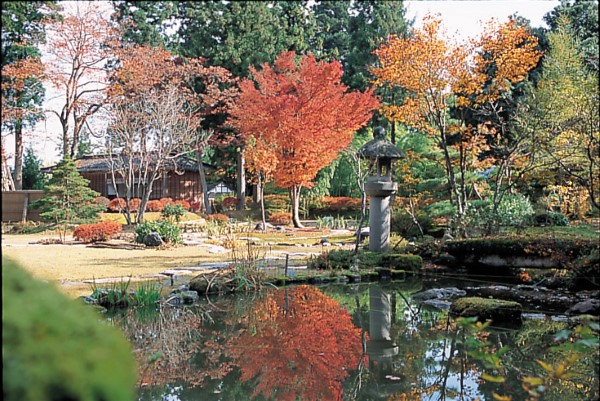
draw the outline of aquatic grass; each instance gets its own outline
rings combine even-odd
[[[98,304],[109,309],[122,308],[126,308],[136,304],[133,295],[129,290],[131,283],[131,274],[127,281],[121,280],[117,282],[111,282],[109,288],[101,288],[97,286],[95,279],[93,281],[91,285],[92,293],[91,297],[97,300]]]
[[[133,295],[134,301],[136,306],[141,307],[153,306],[157,304],[160,300],[161,296],[161,292],[162,286],[157,282],[143,282],[138,285],[136,290]]]

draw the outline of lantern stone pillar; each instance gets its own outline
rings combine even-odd
[[[374,132],[374,139],[366,143],[357,153],[358,158],[369,160],[369,171],[365,185],[365,191],[369,198],[369,250],[377,252],[384,252],[388,250],[390,241],[391,219],[391,211],[390,207],[391,195],[397,191],[397,184],[392,179],[392,161],[405,157],[403,153],[393,144],[385,139],[385,130],[381,127],[375,127]]]

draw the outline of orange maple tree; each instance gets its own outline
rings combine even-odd
[[[90,127],[87,120],[101,109],[105,102],[108,85],[106,70],[106,63],[113,57],[112,48],[116,39],[117,31],[108,18],[100,8],[91,3],[85,4],[77,4],[75,13],[65,15],[63,19],[53,21],[47,25],[48,39],[46,50],[48,59],[45,63],[46,77],[55,88],[59,90],[62,105],[59,110],[49,110],[59,118],[62,129],[62,155],[74,158],[77,152],[80,139],[86,127]]]
[[[253,137],[273,146],[277,161],[274,177],[276,185],[289,190],[292,207],[292,219],[296,227],[302,227],[298,214],[300,192],[303,187],[310,188],[318,171],[335,159],[340,151],[349,145],[355,131],[366,124],[379,104],[371,89],[365,92],[347,92],[348,87],[341,83],[342,69],[340,62],[318,62],[313,55],[301,56],[297,63],[295,52],[282,52],[271,66],[265,62],[260,70],[250,68],[254,80],[245,80],[240,83],[241,96],[230,111],[232,125],[247,137]]]
[[[224,349],[232,364],[240,368],[242,381],[257,379],[253,397],[261,394],[268,399],[273,396],[278,400],[342,400],[342,381],[348,376],[348,370],[356,367],[362,354],[361,330],[354,326],[350,314],[335,301],[313,286],[299,286],[294,288],[270,292],[262,301],[257,303],[246,317],[247,329],[243,330],[236,336],[229,338]]]
[[[465,179],[467,169],[479,163],[481,154],[489,149],[484,136],[496,131],[483,126],[471,126],[467,120],[467,113],[486,108],[493,110],[505,93],[511,89],[511,85],[524,80],[529,72],[537,63],[542,54],[536,50],[537,40],[525,27],[512,19],[502,25],[491,20],[481,38],[458,45],[442,37],[441,20],[438,16],[427,15],[424,19],[422,28],[413,29],[408,38],[392,37],[376,51],[381,66],[373,69],[376,86],[401,86],[408,94],[401,105],[388,105],[383,107],[384,114],[393,121],[398,121],[414,128],[433,138],[443,154],[451,201],[457,207],[454,224],[457,235],[465,235],[463,224],[467,205],[467,183]],[[458,158],[451,157],[451,149],[457,150]]]

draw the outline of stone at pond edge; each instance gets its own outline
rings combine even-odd
[[[452,299],[464,296],[466,295],[466,291],[453,287],[447,288],[435,288],[416,293],[411,296],[412,300],[416,302],[423,302],[428,300],[439,299]]]
[[[159,233],[155,232],[151,232],[147,234],[146,234],[143,239],[143,243],[147,246],[152,247],[157,247],[163,245],[164,243]]]
[[[600,313],[600,300],[596,299],[589,299],[584,301],[577,303],[567,310],[567,314],[572,315],[584,314],[588,314],[598,316]]]
[[[512,325],[521,323],[522,305],[518,302],[494,299],[475,297],[466,297],[455,300],[450,308],[450,314],[455,317],[477,317],[479,321],[492,320],[494,325],[502,325],[507,324]]]
[[[211,275],[200,275],[191,279],[189,283],[189,290],[197,292],[199,294],[214,294],[231,292],[235,290],[235,285],[234,281],[230,280],[228,276],[224,275],[215,277]]]

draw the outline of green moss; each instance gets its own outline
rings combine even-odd
[[[452,305],[450,311],[452,315],[464,317],[477,317],[482,321],[490,319],[496,323],[506,322],[511,323],[520,323],[520,319],[522,310],[522,306],[517,302],[498,299],[475,297],[467,297],[456,300]]]
[[[97,313],[84,305],[70,299],[50,285],[36,280],[10,260],[2,258],[3,386],[3,400],[15,401],[62,400],[95,401],[106,400],[133,400],[135,396],[136,370],[130,346],[117,329],[101,322]]]
[[[537,237],[515,237],[480,238],[450,241],[445,244],[441,250],[442,253],[446,252],[461,260],[471,254],[482,255],[496,254],[500,256],[549,257],[557,261],[564,268],[569,266],[569,264],[579,257],[592,253],[594,249],[598,249],[598,241],[584,238],[573,238],[563,237],[559,238]]]
[[[403,270],[418,271],[421,269],[423,260],[422,260],[421,256],[416,255],[404,254],[383,254],[381,261],[382,265],[394,269],[399,270]]]

